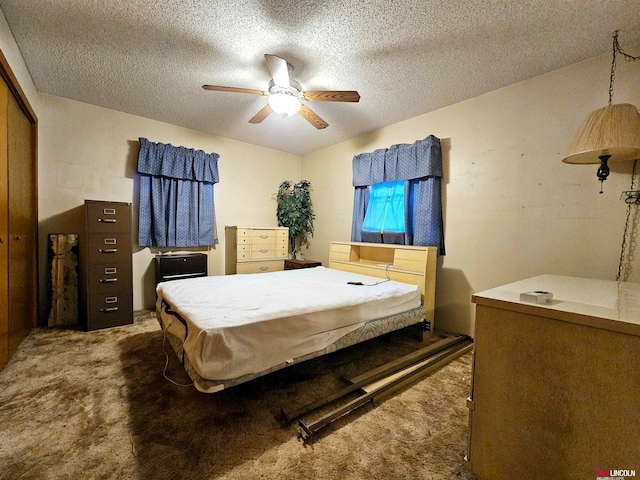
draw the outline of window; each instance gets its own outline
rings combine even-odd
[[[369,199],[362,229],[363,240],[368,242],[381,243],[404,243],[405,223],[405,181],[399,180],[397,181],[378,183],[370,186]]]
[[[409,245],[436,246],[440,255],[445,255],[441,191],[442,165],[442,154],[440,140],[432,134],[423,140],[419,140],[411,144],[400,144],[392,145],[387,149],[378,149],[370,153],[363,153],[353,156],[353,175],[354,197],[351,237],[353,242],[392,243]]]

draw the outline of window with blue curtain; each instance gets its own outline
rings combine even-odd
[[[217,162],[219,157],[217,153],[206,154],[204,151],[151,142],[145,138],[140,138],[140,149],[138,157],[138,170],[140,182],[139,197],[139,246],[178,247],[211,246],[218,243],[215,219],[214,196],[214,184],[219,182],[219,178]]]
[[[379,149],[369,153],[363,153],[353,157],[354,206],[353,210],[351,240],[358,242],[397,243],[409,245],[437,246],[439,255],[445,255],[444,234],[441,195],[442,159],[440,139],[432,135],[420,140],[412,144],[401,144],[393,145],[387,149]],[[384,234],[364,226],[371,202],[378,202],[372,194],[376,185],[391,183],[398,182],[403,184],[404,214],[404,233]]]
[[[369,186],[369,200],[362,227],[362,240],[366,242],[379,243],[389,243],[404,244],[405,230],[405,182],[401,180],[380,183]]]

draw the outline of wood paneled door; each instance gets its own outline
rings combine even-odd
[[[0,368],[4,367],[31,329],[37,325],[37,306],[38,292],[37,269],[37,179],[36,147],[37,120],[4,57],[0,54],[0,150],[0,234]]]

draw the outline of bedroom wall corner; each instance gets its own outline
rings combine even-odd
[[[0,7],[0,49],[7,60],[24,93],[37,116],[39,111],[38,105],[39,101],[39,95],[19,49],[7,22],[4,13]]]
[[[138,138],[145,137],[152,141],[184,146],[220,154],[219,167],[221,182],[215,185],[214,194],[219,245],[193,249],[163,249],[177,251],[199,251],[207,253],[209,275],[224,275],[224,225],[237,225],[276,226],[275,203],[272,197],[281,181],[290,178],[299,178],[301,173],[301,157],[136,116],[47,94],[41,94],[39,195],[40,233],[39,250],[41,319],[47,312],[47,249],[46,238],[49,233],[76,232],[82,219],[82,205],[85,199],[131,202],[133,206],[133,285],[134,309],[153,308],[155,300],[155,280],[153,257],[159,250],[137,246],[138,187],[136,170],[139,145]]]
[[[303,156],[302,174],[314,184],[313,200],[316,213],[315,233],[307,257],[327,262],[330,240],[348,241],[350,236],[353,196],[351,161],[354,155],[399,143],[412,143],[431,134],[441,138],[443,146],[443,204],[447,255],[438,259],[435,321],[437,329],[473,335],[475,310],[470,298],[473,293],[544,273],[613,280],[617,271],[626,207],[619,194],[630,186],[632,162],[614,163],[601,196],[594,165],[568,165],[560,162],[578,128],[588,113],[607,104],[610,56],[603,55],[405,121]],[[640,63],[619,62],[616,76],[615,103],[640,104]],[[640,263],[632,257],[630,282],[640,282]]]

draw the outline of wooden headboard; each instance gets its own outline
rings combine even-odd
[[[382,278],[387,278],[387,274],[391,280],[417,285],[421,288],[422,298],[426,319],[431,322],[431,333],[434,329],[434,318],[437,247],[429,246],[414,246],[350,242],[331,242],[329,261],[329,268],[347,271]]]

